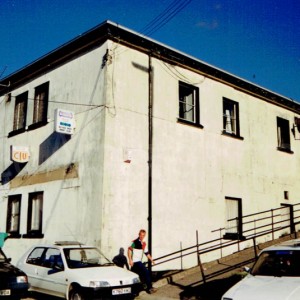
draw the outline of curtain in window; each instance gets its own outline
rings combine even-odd
[[[232,124],[231,113],[229,109],[226,109],[225,112],[225,117],[224,115],[225,121],[225,131],[228,133],[232,133],[233,131]]]
[[[41,221],[41,217],[42,205],[41,199],[37,198],[33,198],[35,199],[32,199],[32,206],[31,223],[31,230],[40,230]]]
[[[40,92],[35,95],[34,104],[33,123],[35,123],[43,121],[44,119],[45,112],[47,103],[46,102],[46,93],[44,92]]]
[[[27,94],[27,92],[16,97],[16,102],[15,106],[14,117],[13,130],[17,130],[20,129],[25,128],[26,124],[27,103],[28,92]]]
[[[238,206],[238,202],[237,200],[233,200],[227,199],[226,202],[226,214],[227,220],[226,233],[238,233],[238,221],[239,213]]]
[[[194,97],[193,93],[189,93],[191,94],[185,96],[185,119],[188,121],[194,122],[195,121],[194,110]]]
[[[9,226],[8,231],[11,232],[17,232],[19,227],[19,219],[20,205],[19,201],[12,201],[11,204],[11,212]]]

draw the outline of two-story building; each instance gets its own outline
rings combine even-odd
[[[213,230],[224,227],[229,235],[239,233],[239,226],[230,224],[227,220],[279,206],[283,203],[291,204],[300,202],[300,149],[298,120],[300,113],[299,103],[242,79],[169,47],[111,22],[105,22],[38,59],[31,64],[3,79],[0,83],[0,134],[1,140],[0,231],[10,232],[10,238],[6,243],[7,252],[16,260],[32,244],[53,242],[59,240],[75,240],[96,245],[110,258],[118,253],[120,247],[127,247],[142,227],[148,230],[148,238],[153,257],[158,257],[195,243],[195,231],[199,232],[200,243],[212,239],[214,235]],[[193,259],[185,258],[183,267],[190,267],[197,262]],[[179,261],[172,261],[166,268],[178,268]]]

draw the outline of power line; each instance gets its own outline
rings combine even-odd
[[[54,103],[70,105],[78,106],[95,107],[100,107],[105,105],[93,104],[76,103],[72,102],[60,101],[49,100],[46,102],[50,103]],[[27,100],[30,101],[37,101],[33,98],[29,98],[28,96]],[[18,95],[17,96],[11,95],[12,98],[16,98]],[[0,105],[2,103],[1,101]]]
[[[191,0],[174,0],[173,2],[151,21],[139,31],[140,34],[144,36],[151,36],[153,33],[157,31],[165,25],[179,13],[189,4],[193,1]],[[115,55],[119,55],[128,50],[122,50],[116,53],[115,54]]]
[[[158,15],[143,28],[141,29],[140,33],[142,34],[146,34],[147,30],[150,30],[153,25],[162,17],[172,9],[176,3],[180,2],[182,0],[174,0],[167,8]]]
[[[189,4],[190,4],[192,0],[184,1],[179,0],[175,0],[160,14],[151,21],[142,29],[142,34],[145,35],[151,36],[153,33],[157,31],[165,25],[171,20],[179,13]]]
[[[7,68],[7,64],[6,66],[4,66],[2,71],[0,75],[0,79],[2,77],[5,72]]]

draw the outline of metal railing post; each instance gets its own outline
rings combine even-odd
[[[273,209],[271,209],[271,213],[272,227],[272,240],[274,240],[274,216]]]
[[[256,259],[258,257],[256,245],[256,240],[254,236],[253,239],[253,244],[255,256]]]
[[[206,278],[204,272],[204,268],[203,268],[200,256],[200,254],[198,254],[199,264],[202,277],[204,283],[206,283]]]
[[[197,254],[197,258],[198,266],[200,264],[199,257],[199,242],[198,237],[199,239],[198,234],[198,230],[196,230],[196,242]]]
[[[181,270],[183,270],[183,253],[182,246],[182,242],[180,242],[180,254],[181,266]]]
[[[196,240],[197,254],[197,258],[198,264],[200,268],[202,278],[204,283],[206,283],[206,280],[203,267],[202,264],[199,251],[199,241],[198,230],[196,230]]]

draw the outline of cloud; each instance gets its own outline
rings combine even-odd
[[[216,3],[214,6],[215,10],[220,10],[222,7],[221,3]]]
[[[219,24],[217,20],[212,20],[214,21],[201,21],[196,24],[197,27],[210,30],[213,30],[219,27]]]

